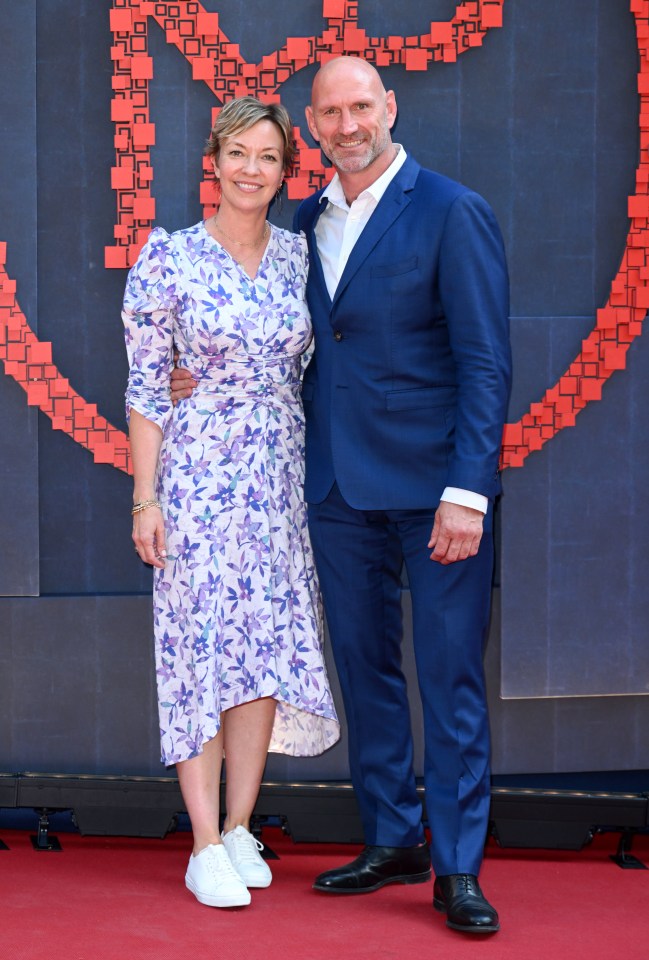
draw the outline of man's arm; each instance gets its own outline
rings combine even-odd
[[[450,347],[454,362],[457,390],[453,448],[445,484],[492,498],[499,492],[498,470],[503,428],[506,416],[511,374],[511,357],[509,341],[509,306],[507,268],[501,235],[493,213],[486,202],[476,194],[466,192],[455,199],[447,215],[440,248],[438,268],[438,290],[447,325]]]
[[[463,197],[452,206],[446,225],[440,260],[440,293],[448,324],[450,340],[458,375],[458,404],[455,441],[456,447],[450,482],[442,496],[428,546],[432,550],[431,559],[445,565],[474,556],[478,553],[482,535],[484,517],[497,473],[502,432],[510,386],[511,364],[508,330],[508,292],[507,271],[501,235],[492,212],[485,202],[475,194]],[[470,484],[480,483],[477,489]]]

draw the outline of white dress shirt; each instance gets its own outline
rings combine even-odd
[[[321,203],[328,202],[315,227],[318,252],[322,265],[327,288],[332,300],[349,257],[355,244],[390,183],[405,161],[407,155],[401,144],[393,144],[397,149],[396,157],[382,175],[367,188],[349,206],[337,173],[322,194]],[[483,513],[487,512],[488,498],[475,492],[453,487],[446,487],[442,495],[442,500],[479,510]]]

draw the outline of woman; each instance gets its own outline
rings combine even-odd
[[[155,228],[128,277],[123,310],[130,370],[127,398],[134,477],[133,539],[140,558],[154,567],[154,609],[162,762],[175,765],[195,838],[185,881],[200,902],[219,907],[249,904],[249,887],[268,887],[272,876],[249,829],[268,750],[301,756],[321,753],[340,737],[323,660],[321,609],[302,496],[303,418],[299,394],[302,357],[313,335],[304,297],[307,267],[306,241],[266,222],[267,206],[280,191],[294,155],[291,120],[283,107],[246,96],[223,106],[206,147],[221,192],[217,215],[174,234]],[[198,385],[191,398],[171,408],[169,387],[174,348]],[[223,754],[227,764],[225,821],[220,834],[219,789]]]

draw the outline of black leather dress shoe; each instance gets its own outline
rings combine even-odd
[[[475,875],[465,874],[452,874],[454,875],[438,876],[435,881],[433,905],[435,909],[447,915],[447,926],[455,930],[472,933],[491,933],[499,930],[499,921],[497,912],[484,897]]]
[[[345,866],[324,872],[316,878],[313,888],[321,892],[357,894],[372,892],[390,883],[416,884],[429,880],[431,876],[431,867],[427,844],[419,846],[401,848],[381,846],[366,846],[357,858]]]

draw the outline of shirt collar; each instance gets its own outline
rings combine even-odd
[[[377,204],[392,180],[405,162],[407,155],[401,144],[393,144],[397,149],[397,153],[393,161],[380,177],[371,184],[360,194],[358,199],[370,195]],[[320,203],[325,199],[336,206],[348,209],[348,204],[337,172],[320,197]]]

